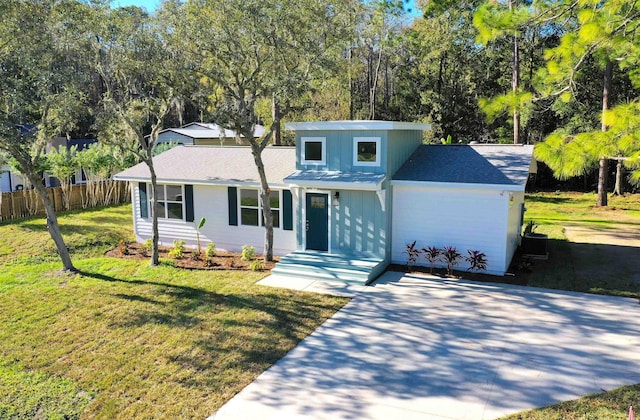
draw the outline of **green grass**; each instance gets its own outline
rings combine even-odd
[[[600,208],[595,207],[596,199],[596,193],[554,192],[556,193],[530,193],[526,195],[525,205],[527,209],[525,220],[534,220],[538,226],[537,232],[548,234],[551,239],[566,239],[563,230],[563,226],[568,223],[583,223],[590,226],[596,226],[602,228],[616,224],[628,225],[631,229],[640,227],[640,195],[609,196],[609,207]]]
[[[608,208],[595,208],[596,194],[558,192],[547,193],[527,194],[525,221],[534,220],[538,226],[536,232],[548,234],[549,238],[549,261],[535,261],[533,273],[525,275],[527,284],[531,286],[636,298],[640,298],[640,284],[637,280],[637,248],[577,243],[567,241],[564,228],[569,225],[609,230],[615,228],[623,228],[635,233],[640,227],[640,195],[611,196]]]
[[[70,245],[74,251],[74,263],[82,273],[75,275],[63,274],[53,252],[38,252],[52,248],[42,221],[34,219],[0,226],[0,238],[15,238],[10,245],[12,252],[4,254],[0,281],[0,418],[205,418],[287,352],[344,304],[347,299],[264,287],[255,284],[265,273],[181,270],[166,264],[152,268],[146,260],[123,260],[103,257],[104,251],[131,233],[129,205],[64,215],[60,218]]]
[[[580,399],[564,402],[551,406],[519,413],[501,418],[501,420],[614,420],[628,420],[629,406],[633,405],[636,410],[640,404],[640,384],[639,384],[619,388],[610,392],[588,396]]]

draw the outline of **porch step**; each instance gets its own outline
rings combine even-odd
[[[383,259],[365,256],[330,254],[326,253],[297,251],[281,258],[271,273],[283,276],[330,281],[340,281],[353,284],[367,284],[380,274],[386,265]]]

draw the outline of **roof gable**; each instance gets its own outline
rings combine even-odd
[[[421,145],[394,175],[392,180],[403,181],[434,182],[469,184],[482,184],[520,186],[524,187],[527,181],[532,162],[533,146],[527,145]]]

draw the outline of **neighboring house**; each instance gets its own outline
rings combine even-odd
[[[286,128],[296,131],[296,148],[268,147],[262,154],[271,189],[275,224],[274,235],[274,254],[283,256],[272,273],[281,275],[342,280],[361,283],[369,283],[392,263],[404,264],[406,244],[417,240],[419,246],[455,246],[464,254],[468,248],[486,253],[489,261],[487,273],[503,275],[518,244],[521,229],[525,186],[530,170],[534,170],[531,146],[428,146],[422,145],[423,131],[431,129],[428,124],[376,121],[334,121],[287,124]],[[215,242],[218,248],[237,251],[244,245],[252,245],[261,250],[264,239],[258,196],[259,180],[250,150],[245,147],[208,147],[187,146],[175,148],[156,157],[155,166],[160,186],[160,241],[169,246],[175,238],[185,240],[189,246],[195,246],[196,234],[193,222],[205,216],[208,221],[202,231],[202,240]],[[115,175],[115,179],[133,181],[134,229],[138,241],[144,241],[152,235],[149,214],[149,172],[145,165],[141,164]]]
[[[169,128],[161,131],[158,135],[157,143],[165,143],[172,142],[181,145],[214,146],[227,146],[248,145],[247,141],[242,137],[238,138],[233,131],[212,123],[203,123],[194,122],[185,125],[179,128]],[[265,131],[264,127],[260,125],[256,125],[254,132],[254,137],[257,138],[263,135]]]
[[[19,173],[15,171],[8,165],[5,165],[0,168],[0,193],[4,192],[19,191],[25,189],[29,189],[30,185],[26,179]],[[75,145],[78,151],[84,149],[97,142],[97,139],[69,139],[62,137],[58,137],[47,144],[46,150],[47,152],[54,148],[62,147],[69,149]],[[72,180],[72,184],[77,185],[86,183],[86,177],[84,172],[80,168],[76,173]],[[61,185],[58,179],[45,173],[44,180],[46,187],[56,187]]]

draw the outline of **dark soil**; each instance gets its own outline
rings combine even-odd
[[[278,260],[276,256],[273,262],[264,262],[262,255],[256,254],[253,261],[245,261],[240,258],[242,254],[222,251],[217,251],[216,256],[212,257],[207,257],[203,249],[202,253],[198,258],[196,249],[185,248],[183,258],[173,258],[168,255],[172,248],[160,246],[159,251],[160,258],[170,259],[176,267],[188,269],[209,270],[235,270],[270,271]],[[145,251],[143,245],[138,243],[129,243],[125,244],[121,244],[117,247],[106,252],[108,257],[135,259],[146,259],[150,258],[150,254]],[[251,266],[252,262],[257,260],[261,262],[262,266],[260,270],[252,270]]]

